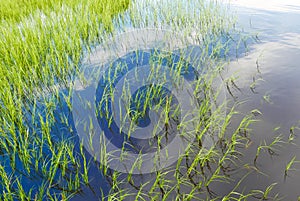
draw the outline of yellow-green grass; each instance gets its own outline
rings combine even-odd
[[[98,14],[103,13],[103,10],[106,10],[105,15],[110,15],[118,12],[125,7],[127,7],[129,2],[128,0],[118,0],[113,2],[109,0],[104,0],[100,1],[94,0],[90,1],[78,0],[73,1],[71,0],[14,0],[8,1],[4,0],[0,0],[0,20],[10,21],[15,22],[22,21],[26,17],[33,14],[39,10],[48,15],[52,12],[60,12],[62,5],[65,5],[72,8],[80,4],[90,4],[93,6],[89,9],[98,9]]]
[[[129,0],[91,0],[87,1],[79,0],[64,0],[38,1],[34,0],[22,1],[15,0],[11,1],[0,1],[0,6],[0,118],[0,134],[1,162],[0,167],[2,168],[0,181],[1,193],[0,199],[9,200],[27,200],[36,199],[41,200],[46,199],[62,199],[67,191],[69,196],[79,188],[81,176],[80,169],[85,161],[74,155],[74,145],[67,142],[55,144],[50,134],[51,128],[55,122],[53,111],[57,102],[53,99],[43,100],[42,92],[51,88],[53,96],[58,95],[58,89],[53,91],[53,86],[63,84],[67,85],[78,67],[83,50],[98,42],[99,33],[112,31],[112,17],[128,8]],[[37,186],[32,185],[30,192],[26,186],[22,186],[22,177],[15,176],[15,171],[21,171],[24,177],[37,176],[42,178],[38,188],[43,189],[39,194],[32,193],[32,189],[37,189]],[[59,177],[65,177],[70,166],[74,167],[70,177],[65,179],[64,189],[70,189],[66,191],[62,190],[57,195],[50,193],[49,189],[56,186],[55,180],[58,174],[58,169],[62,170]],[[44,110],[39,110],[41,105],[45,106]],[[42,104],[37,103],[42,100]]]

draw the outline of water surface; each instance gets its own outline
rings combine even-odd
[[[300,10],[300,2],[291,0],[289,1],[253,1],[237,0],[232,2],[231,8],[237,13],[239,26],[243,28],[245,32],[257,34],[260,41],[255,44],[250,44],[250,51],[243,57],[231,61],[224,73],[225,77],[235,76],[235,84],[241,89],[238,90],[232,86],[232,94],[235,96],[230,98],[237,102],[246,101],[236,108],[242,114],[246,114],[252,110],[257,109],[263,113],[257,115],[258,122],[252,126],[250,137],[252,141],[247,148],[243,151],[242,164],[248,164],[253,167],[257,147],[265,141],[268,145],[277,136],[281,135],[285,142],[276,147],[277,151],[272,155],[265,151],[258,156],[256,167],[266,175],[263,175],[256,172],[245,178],[241,185],[240,190],[246,192],[252,189],[258,189],[263,190],[273,183],[277,183],[273,190],[273,197],[277,192],[283,200],[296,200],[300,195],[299,191],[300,175],[300,163],[295,163],[292,167],[298,170],[290,171],[286,177],[284,175],[285,168],[289,161],[295,156],[298,161],[300,158],[300,131],[295,127],[300,126]],[[215,190],[221,194],[230,192],[233,188],[236,181],[225,186],[223,184],[217,185]],[[288,143],[288,137],[294,132],[294,140]],[[236,121],[231,124],[239,123],[239,117],[236,117]]]

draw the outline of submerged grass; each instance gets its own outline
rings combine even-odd
[[[96,197],[106,200],[220,200],[221,196],[214,192],[211,187],[217,183],[231,183],[230,175],[238,166],[241,148],[247,146],[251,131],[250,127],[255,121],[255,110],[250,111],[240,122],[237,128],[230,128],[233,117],[239,113],[233,108],[226,108],[226,103],[215,104],[223,88],[214,89],[213,85],[216,78],[230,59],[230,52],[237,50],[242,43],[247,51],[246,37],[234,38],[234,17],[228,16],[227,9],[216,1],[197,0],[193,1],[160,1],[96,0],[82,1],[78,0],[26,1],[0,1],[0,115],[0,182],[1,200],[68,200],[77,195],[82,195],[87,187]],[[121,33],[127,28],[161,28],[179,32],[201,48],[194,68],[203,72],[193,83],[195,89],[192,95],[198,102],[191,121],[196,125],[194,130],[189,133],[181,133],[182,136],[195,135],[195,142],[190,144],[174,165],[147,175],[133,175],[133,168],[141,169],[142,160],[138,157],[126,174],[110,169],[107,161],[109,153],[106,149],[106,141],[102,138],[98,139],[103,145],[100,155],[102,163],[98,163],[96,157],[88,155],[75,133],[74,123],[71,119],[72,105],[72,82],[74,78],[83,76],[79,72],[84,54],[92,53],[98,44]],[[175,122],[178,130],[184,130],[190,122],[178,122],[178,107],[172,107],[172,97],[162,97],[162,89],[160,85],[151,87],[142,95],[143,99],[136,97],[134,103],[140,111],[132,111],[130,107],[126,108],[126,114],[119,113],[125,123],[126,118],[132,120],[128,134],[135,131],[138,120],[145,115],[148,107],[153,107],[152,102],[156,100],[155,111],[162,109],[164,126],[167,127]],[[247,194],[238,191],[240,181],[223,200],[245,200],[249,197],[267,200],[275,184],[271,184],[265,191],[255,190]],[[91,183],[95,176],[89,170],[95,166],[104,177],[110,188],[107,193],[102,189],[96,189]],[[258,148],[254,165],[263,149],[273,153],[275,146],[283,140],[278,136],[270,145],[264,143]],[[181,87],[181,74],[187,67],[179,62],[178,67],[173,69],[172,74],[176,87]],[[110,99],[114,101],[113,85],[105,87],[105,94],[99,104],[107,107]],[[159,150],[169,139],[159,136],[150,146]],[[121,98],[129,104],[130,87],[124,84]],[[212,136],[213,146],[205,147],[203,138],[207,135]],[[107,121],[110,128],[112,122],[112,114],[99,112]],[[147,78],[152,79],[161,73],[157,67]],[[287,165],[285,175],[290,170],[292,165],[296,162],[294,157]],[[106,78],[110,84],[118,77],[110,75]],[[239,89],[233,78],[226,82]],[[169,54],[161,54],[161,58],[168,58]],[[192,55],[184,58],[193,61]],[[123,145],[121,150],[126,151],[127,147]],[[93,144],[92,135],[89,144]],[[153,94],[159,98],[154,100]],[[179,52],[180,55],[189,52]],[[187,119],[188,114],[181,119]],[[74,122],[83,124],[88,122]],[[167,81],[162,79],[162,84]],[[155,162],[160,162],[158,157]]]

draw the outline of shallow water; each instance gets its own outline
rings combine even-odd
[[[270,0],[263,3],[259,1],[251,1],[237,0],[232,2],[231,9],[236,12],[238,19],[238,25],[245,32],[251,34],[258,34],[259,42],[249,44],[249,51],[246,55],[241,51],[238,59],[232,56],[230,64],[225,69],[223,73],[223,78],[228,78],[232,76],[236,77],[235,84],[238,88],[231,86],[231,91],[233,98],[228,92],[227,96],[229,103],[233,105],[237,103],[244,102],[235,108],[242,114],[236,116],[232,122],[232,128],[235,128],[239,123],[242,117],[249,113],[256,108],[263,114],[258,114],[256,118],[260,121],[256,123],[251,127],[252,130],[250,134],[251,141],[246,149],[241,149],[243,154],[240,163],[242,165],[231,173],[231,182],[227,184],[222,183],[214,184],[211,189],[216,195],[221,196],[227,194],[233,190],[235,186],[242,177],[251,170],[257,169],[243,179],[237,191],[246,193],[255,189],[264,191],[271,184],[276,183],[270,195],[274,197],[278,192],[281,199],[286,200],[296,200],[300,195],[298,185],[300,181],[300,163],[295,163],[292,168],[299,169],[296,171],[289,171],[285,178],[284,173],[285,167],[295,155],[297,160],[300,160],[300,131],[296,129],[294,131],[295,135],[294,140],[289,143],[283,143],[276,147],[276,153],[271,155],[266,151],[262,151],[258,158],[255,167],[254,160],[258,146],[265,141],[268,145],[276,136],[281,135],[283,140],[287,142],[290,134],[290,128],[293,126],[300,126],[300,30],[300,4],[293,0],[285,1],[281,0],[275,2]],[[96,167],[92,165],[91,174],[92,179],[91,184],[97,191],[101,188],[107,193],[108,189],[108,184],[100,174]],[[96,199],[97,195],[93,195],[92,191],[85,189],[84,195],[75,197],[73,200],[89,200]],[[151,178],[152,174],[148,174],[141,177],[141,183]],[[251,196],[248,200],[257,200]],[[248,168],[243,168],[246,163]]]
[[[233,75],[237,78],[235,83],[240,89],[240,91],[233,88],[232,92],[237,102],[246,101],[236,109],[245,114],[254,109],[258,109],[262,114],[257,116],[259,122],[254,124],[250,136],[252,141],[250,146],[243,151],[242,164],[254,165],[254,160],[257,148],[264,140],[269,144],[277,136],[281,134],[284,141],[288,141],[291,126],[299,126],[300,114],[300,5],[299,1],[262,1],[250,1],[238,0],[232,2],[231,8],[237,12],[239,25],[248,33],[258,33],[259,42],[255,44],[251,44],[249,54],[231,62],[226,69],[224,73],[225,78]],[[278,192],[280,197],[284,200],[296,200],[300,195],[299,191],[300,173],[300,164],[296,162],[293,166],[296,170],[288,172],[286,179],[284,175],[285,168],[289,161],[295,156],[298,161],[300,158],[300,145],[299,130],[294,129],[295,137],[293,141],[289,143],[281,143],[281,147],[277,147],[276,153],[272,156],[265,151],[261,153],[257,160],[257,169],[267,175],[252,173],[241,183],[240,190],[244,188],[244,193],[251,189],[258,189],[263,190],[273,183],[277,183],[273,190],[273,195]],[[215,191],[221,194],[230,192],[234,186],[234,182],[225,186],[222,184],[215,186]],[[239,122],[238,116],[235,121]],[[231,97],[228,93],[227,97]],[[255,81],[255,88],[253,83]]]

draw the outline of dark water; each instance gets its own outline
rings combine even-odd
[[[239,188],[240,191],[246,192],[252,189],[258,189],[263,190],[272,183],[276,183],[271,194],[273,197],[277,192],[282,200],[296,200],[300,194],[299,190],[300,178],[300,162],[296,163],[292,166],[295,170],[289,171],[287,177],[284,176],[285,167],[294,156],[296,156],[296,160],[300,160],[300,130],[294,127],[300,126],[300,13],[299,8],[300,4],[295,1],[287,2],[281,1],[251,2],[247,5],[231,6],[237,12],[239,24],[247,33],[257,33],[260,40],[257,44],[251,44],[249,54],[231,62],[225,71],[223,76],[228,77],[232,76],[236,77],[235,83],[240,90],[233,89],[232,93],[236,102],[240,102],[245,101],[245,103],[238,106],[237,110],[243,114],[247,114],[252,110],[257,109],[263,113],[257,115],[258,122],[253,125],[250,137],[252,141],[247,149],[243,150],[242,164],[248,164],[254,168],[254,160],[257,148],[262,143],[270,144],[275,137],[280,135],[285,142],[276,147],[275,153],[270,155],[267,151],[263,151],[257,159],[256,168],[265,174],[259,174],[256,170],[244,179]],[[220,184],[214,188],[221,194],[230,192],[234,187],[235,182],[227,185]],[[288,143],[288,139],[291,134],[295,138]],[[232,124],[236,124],[240,120],[238,116]],[[243,1],[234,1],[234,3],[245,2]]]

